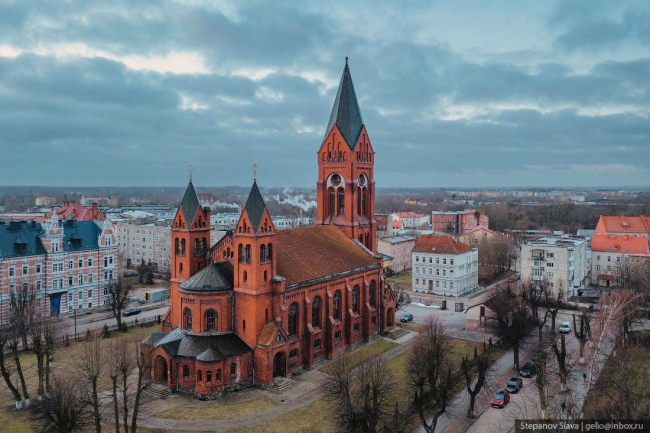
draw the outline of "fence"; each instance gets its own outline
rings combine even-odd
[[[120,331],[116,323],[107,326],[103,325],[96,329],[89,329],[84,332],[78,332],[73,336],[73,340],[78,341],[81,339],[87,339],[88,335],[100,338],[104,337],[105,332],[107,331],[112,334]],[[122,319],[122,326],[127,329],[137,327],[150,327],[156,324],[160,324],[163,318],[159,315],[153,317],[141,319],[135,318],[132,320],[128,320]],[[70,340],[69,334],[61,336],[63,344],[68,344]],[[110,318],[113,322],[116,319]]]

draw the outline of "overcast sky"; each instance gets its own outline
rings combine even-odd
[[[650,185],[650,1],[542,1],[318,1],[268,2],[197,0],[159,1],[0,1],[0,185],[50,185],[183,186],[191,163],[196,186],[250,185],[255,162],[260,186],[315,186],[317,153],[322,141],[344,65],[345,45],[349,45],[350,68],[366,127],[376,153],[375,178],[378,187],[598,186]]]

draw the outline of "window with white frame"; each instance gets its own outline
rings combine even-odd
[[[37,263],[35,266],[35,271],[38,275],[39,274],[41,273],[41,269],[42,265],[41,263]]]
[[[22,267],[22,276],[28,275],[28,265],[24,264]]]
[[[79,274],[81,275],[78,275],[78,284],[82,285],[84,281],[84,277],[83,274]]]
[[[78,268],[83,268],[83,257],[80,257],[78,260]]]
[[[14,266],[10,266],[8,269],[8,276],[10,277],[14,277],[15,275],[15,268]]]
[[[73,264],[74,264],[73,260],[69,260],[68,263],[68,270],[72,270],[73,268]]]

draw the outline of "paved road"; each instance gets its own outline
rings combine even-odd
[[[76,326],[78,335],[83,335],[87,329],[96,330],[100,330],[106,323],[110,326],[115,325],[116,321],[111,312],[94,312],[88,315],[78,315],[76,319]],[[158,316],[164,316],[168,308],[168,305],[164,305],[157,308],[145,311],[137,315],[123,318],[129,323],[135,320],[136,317],[141,320]],[[62,316],[59,320],[59,325],[61,328],[61,335],[67,335],[73,336],[75,331],[75,321],[74,317],[66,317]],[[127,304],[126,308],[130,308],[138,304]]]

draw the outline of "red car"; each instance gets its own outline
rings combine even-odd
[[[491,403],[492,407],[501,408],[502,408],[509,402],[510,396],[507,390],[503,389],[495,393],[492,399]]]

